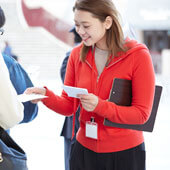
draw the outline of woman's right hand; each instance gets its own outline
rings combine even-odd
[[[46,89],[41,87],[29,87],[31,88],[27,88],[24,92],[26,94],[36,94],[45,95],[46,93]],[[35,104],[39,102],[40,100],[41,102],[41,99],[38,99],[30,101]]]

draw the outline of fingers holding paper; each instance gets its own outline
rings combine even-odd
[[[29,87],[31,88],[27,88],[24,93],[27,94],[32,94],[41,95],[45,96],[46,92],[46,89],[41,87]],[[39,100],[40,102],[42,98],[40,99],[31,100],[31,102],[35,104],[39,102]]]
[[[92,111],[95,109],[98,103],[98,97],[95,95],[91,93],[87,94],[79,94],[77,95],[79,98],[83,108],[87,111],[91,112]]]

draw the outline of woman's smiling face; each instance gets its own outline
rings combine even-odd
[[[77,33],[81,36],[83,43],[87,46],[91,46],[95,44],[98,48],[103,49],[107,48],[106,45],[106,26],[105,22],[102,22],[98,19],[94,17],[92,13],[85,11],[76,9],[74,13],[74,17],[75,25]]]

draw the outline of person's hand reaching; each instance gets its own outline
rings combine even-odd
[[[24,92],[26,94],[36,94],[45,95],[46,93],[46,89],[41,87],[29,87],[31,88],[27,88]],[[30,101],[35,104],[42,100],[43,99],[37,99],[35,100]]]

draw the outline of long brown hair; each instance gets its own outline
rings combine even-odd
[[[122,52],[126,51],[126,49],[124,45],[125,42],[124,39],[122,28],[119,22],[119,13],[116,8],[112,1],[113,0],[76,0],[75,6],[73,7],[73,11],[78,10],[82,10],[87,11],[93,14],[94,17],[98,19],[102,22],[104,22],[107,16],[109,16],[111,17],[113,21],[112,25],[110,29],[106,30],[106,43],[110,53],[111,54],[114,56],[117,55],[118,52]],[[81,61],[85,62],[86,55],[90,47],[87,46],[83,44],[80,55]]]

